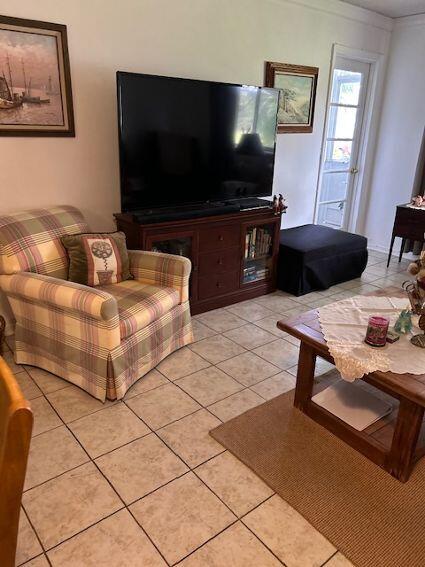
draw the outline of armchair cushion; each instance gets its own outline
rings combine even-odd
[[[122,231],[112,233],[88,233],[63,236],[61,240],[69,255],[69,271],[68,280],[85,285],[94,286],[113,284],[132,278],[129,269],[129,262],[125,235]]]
[[[136,280],[156,286],[167,287],[175,289],[179,295],[179,302],[182,303],[188,301],[189,289],[189,280],[191,269],[191,261],[187,258],[180,256],[148,251],[129,250],[130,270]]]
[[[127,280],[123,282],[106,286],[102,286],[102,290],[114,297],[117,303],[120,323],[120,331],[122,339],[129,337],[141,329],[143,329],[179,304],[179,292],[173,288],[167,287],[160,287],[143,283],[138,281]]]
[[[72,311],[82,316],[104,321],[109,321],[118,315],[117,301],[108,293],[99,289],[95,289],[75,283],[57,279],[52,277],[38,274],[21,272],[10,276],[0,276],[0,286],[7,296],[39,303],[54,308],[58,308]]]

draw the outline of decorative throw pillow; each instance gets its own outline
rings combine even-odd
[[[87,233],[65,236],[60,239],[69,256],[69,271],[68,280],[88,286],[101,286],[120,282],[134,277],[129,273],[129,263],[125,235],[122,231],[113,233]]]

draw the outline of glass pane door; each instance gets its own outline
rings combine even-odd
[[[326,133],[324,144],[316,217],[316,223],[338,228],[347,228],[352,201],[355,176],[358,171],[357,163],[367,84],[370,68],[370,64],[353,61],[337,56],[332,76],[331,93],[328,109]]]
[[[242,283],[245,284],[262,280],[268,279],[272,276],[273,264],[273,240],[275,228],[275,224],[266,224],[264,225],[258,225],[246,226],[245,235],[245,247],[243,261]]]

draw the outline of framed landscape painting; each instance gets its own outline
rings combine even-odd
[[[308,133],[313,131],[314,110],[319,69],[316,67],[300,66],[273,62],[266,62],[265,73],[265,86],[278,88],[281,92],[278,115],[278,132],[291,133]]]
[[[72,95],[66,26],[44,22],[0,16],[0,135],[7,136],[75,136]]]

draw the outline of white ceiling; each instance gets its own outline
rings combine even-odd
[[[341,0],[347,3],[371,10],[386,16],[394,18],[408,16],[425,13],[425,0]]]

